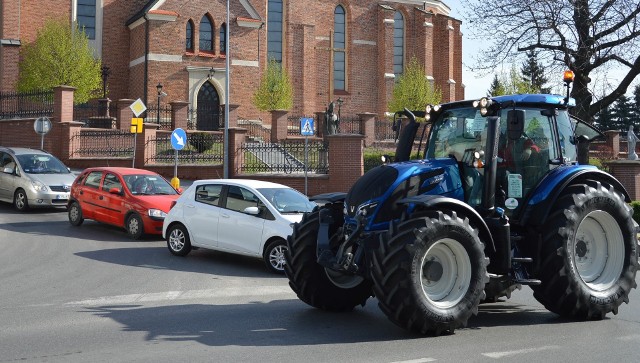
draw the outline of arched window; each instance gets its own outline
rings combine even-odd
[[[226,23],[221,24],[219,40],[220,44],[220,53],[221,55],[225,55],[226,53]]]
[[[267,43],[267,55],[269,60],[274,59],[277,63],[282,63],[283,39],[282,41],[283,33],[283,0],[268,0]]]
[[[207,15],[204,15],[200,21],[199,38],[199,50],[207,52],[213,52],[213,26],[212,22]]]
[[[346,90],[346,14],[344,8],[338,4],[334,11],[334,42],[333,47],[335,51],[334,56],[334,89],[339,90]]]
[[[194,38],[194,25],[192,20],[188,20],[187,24],[186,25],[186,50],[192,52],[194,51],[193,36]]]
[[[394,32],[393,67],[393,71],[395,75],[399,75],[403,73],[404,61],[404,21],[402,13],[400,11],[396,11],[394,17]]]

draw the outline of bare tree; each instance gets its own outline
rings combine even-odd
[[[640,72],[640,0],[463,0],[466,6],[465,17],[470,23],[469,28],[475,38],[482,39],[490,44],[477,60],[476,69],[492,70],[505,60],[523,56],[526,51],[537,50],[541,63],[548,67],[569,67],[575,74],[575,80],[571,93],[577,104],[572,113],[582,119],[591,121],[596,113],[610,105],[626,92],[632,82]],[[613,68],[623,69],[626,73],[620,82],[610,84],[610,88],[595,103],[592,89],[598,85],[591,84],[592,76],[600,72],[605,73]]]

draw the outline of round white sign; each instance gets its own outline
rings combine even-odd
[[[36,119],[34,123],[34,128],[35,132],[41,135],[44,135],[48,133],[51,129],[52,124],[51,123],[50,119],[47,117],[41,117],[37,119]]]

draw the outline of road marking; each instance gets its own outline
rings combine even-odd
[[[438,360],[434,358],[419,358],[417,359],[416,359],[400,361],[390,362],[393,363],[420,363],[433,362]]]
[[[270,329],[255,329],[250,331],[255,332],[262,332],[279,331],[285,331],[288,329],[282,328],[272,328]]]
[[[516,355],[542,351],[547,350],[558,349],[562,347],[553,345],[551,346],[543,346],[541,347],[524,349],[512,351],[496,352],[482,353],[482,355],[492,358],[502,358]]]
[[[129,304],[141,302],[153,302],[194,299],[205,299],[218,298],[259,296],[261,297],[279,295],[287,295],[296,296],[289,286],[257,286],[255,287],[235,287],[215,289],[178,291],[172,291],[156,293],[135,294],[100,297],[92,299],[68,302],[64,305],[89,305],[93,306],[100,305],[108,305]]]
[[[617,339],[624,341],[640,341],[640,334],[633,334],[635,335],[631,335],[619,337]]]

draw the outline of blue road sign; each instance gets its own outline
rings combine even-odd
[[[186,143],[187,138],[186,133],[183,129],[179,128],[177,128],[172,132],[171,137],[171,144],[174,150],[180,150],[184,148]]]
[[[314,122],[313,118],[301,118],[300,121],[300,132],[302,136],[313,136],[314,134]]]

